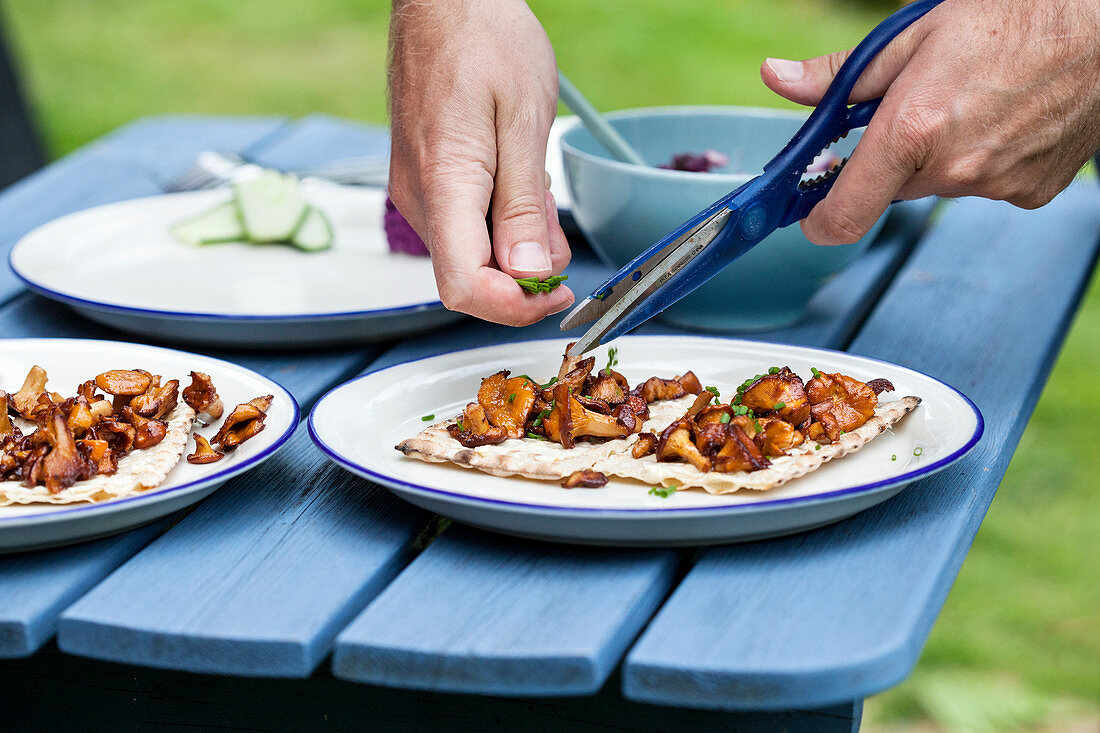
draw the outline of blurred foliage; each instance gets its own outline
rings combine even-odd
[[[868,719],[890,723],[928,719],[944,730],[995,731],[1028,726],[1051,710],[1049,701],[1076,697],[1094,710],[1100,695],[1100,507],[1099,497],[1100,391],[1095,388],[1096,365],[1100,362],[1100,288],[1094,282],[997,497],[911,680],[868,702]],[[388,3],[384,0],[158,0],[10,0],[3,8],[50,150],[59,156],[139,116],[168,113],[252,113],[296,115],[321,112],[380,123],[385,121],[384,67]],[[884,0],[530,0],[555,45],[560,66],[601,109],[670,104],[734,104],[786,106],[762,85],[757,71],[764,56],[804,58],[851,46],[899,3]]]

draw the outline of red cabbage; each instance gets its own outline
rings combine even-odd
[[[414,229],[397,209],[388,195],[385,200],[384,229],[391,252],[396,252],[416,256],[429,256],[429,252],[426,246]]]
[[[715,150],[707,150],[700,154],[690,152],[674,154],[669,164],[657,166],[666,169],[693,172],[710,172],[715,169],[725,166],[729,163],[729,157]]]

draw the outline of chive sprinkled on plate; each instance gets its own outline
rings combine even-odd
[[[421,420],[425,422],[430,421],[435,419],[435,415],[433,414],[429,414],[421,417]]]
[[[922,455],[923,451],[922,447],[918,447],[914,449],[913,454],[914,456],[918,456],[918,457]]]
[[[617,356],[618,352],[618,348],[613,346],[608,349],[608,361],[607,365],[603,371],[606,375],[610,375],[613,367],[618,365],[619,361]]]
[[[651,495],[657,496],[663,498],[667,498],[673,494],[679,489],[674,485],[669,487],[655,486],[651,487],[648,493]]]

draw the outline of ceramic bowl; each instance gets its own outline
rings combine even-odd
[[[799,128],[807,115],[792,111],[736,107],[665,107],[614,112],[605,117],[652,167],[669,161],[674,154],[712,149],[729,156],[729,165],[709,173],[694,173],[631,165],[615,161],[583,126],[575,126],[562,136],[561,144],[565,174],[572,201],[575,220],[602,260],[617,269],[690,217],[759,173]],[[831,247],[816,246],[804,237],[798,224],[779,229],[708,282],[659,316],[664,322],[689,329],[716,332],[754,331],[777,328],[799,321],[814,293],[830,278],[862,254],[880,230],[882,219],[856,244]],[[849,155],[859,138],[858,130],[831,148],[841,156]]]

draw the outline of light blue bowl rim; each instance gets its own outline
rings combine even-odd
[[[579,122],[564,132],[559,140],[563,154],[582,159],[590,163],[635,174],[657,178],[671,178],[705,180],[713,182],[724,181],[731,189],[748,181],[763,172],[745,173],[708,173],[670,170],[653,167],[644,167],[585,152],[569,143],[570,136],[579,135],[581,130],[591,135]],[[808,117],[808,112],[776,108],[718,105],[695,105],[691,106],[663,106],[627,109],[607,113],[603,116],[609,120],[623,120],[662,117],[688,117],[705,114],[716,114],[729,117],[751,117],[777,119],[804,120]]]

